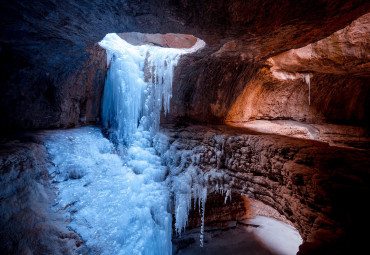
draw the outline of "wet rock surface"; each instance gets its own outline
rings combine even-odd
[[[361,234],[361,226],[368,223],[366,212],[363,202],[369,194],[370,156],[368,151],[350,148],[343,148],[331,146],[325,143],[273,135],[259,134],[250,130],[230,128],[223,126],[216,127],[191,126],[175,129],[169,128],[168,132],[179,149],[187,150],[198,146],[202,146],[212,152],[201,155],[199,164],[204,171],[215,168],[223,171],[232,177],[232,187],[233,191],[258,200],[272,207],[287,218],[299,231],[304,241],[299,254],[346,254],[354,249],[359,251],[364,247],[358,243],[365,237]]]

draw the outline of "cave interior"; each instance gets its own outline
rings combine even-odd
[[[0,254],[327,254],[366,254],[369,222],[367,207],[370,195],[370,2],[362,0],[213,0],[118,0],[110,1],[2,0],[0,11],[1,124],[0,147]],[[271,224],[276,220],[285,224],[280,239],[258,225]],[[261,242],[264,235],[283,250],[254,245]],[[295,235],[299,243],[291,249],[284,238],[287,233]]]

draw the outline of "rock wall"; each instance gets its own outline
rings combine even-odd
[[[12,78],[1,85],[0,92],[2,96],[1,101],[1,115],[3,128],[44,128],[71,127],[95,122],[100,115],[100,100],[102,95],[107,68],[106,63],[106,52],[99,45],[95,44],[89,48],[81,51],[77,60],[71,57],[65,62],[55,63],[57,66],[53,67],[54,70],[49,70],[47,64],[41,60],[36,65],[43,71],[38,71],[35,66],[29,66],[27,70],[20,70],[11,74]],[[8,64],[2,64],[1,68],[6,68],[10,65],[16,65],[20,60],[7,59],[12,62]],[[54,61],[56,62],[65,56],[59,57],[51,54],[48,61]],[[9,70],[4,72],[5,77]]]
[[[306,82],[301,78],[293,80],[281,80],[274,78],[271,72],[268,68],[262,68],[258,72],[246,86],[231,106],[226,116],[226,122],[243,122],[258,119],[265,119],[269,120],[280,119],[290,119],[312,123],[336,123],[364,125],[365,126],[369,124],[369,100],[370,93],[369,88],[369,78],[365,77],[358,77],[350,75],[342,75],[315,73],[310,80],[310,89]]]
[[[326,38],[298,49],[294,49],[269,58],[266,63],[267,67],[261,68],[256,76],[246,84],[244,90],[230,108],[225,121],[242,122],[255,119],[290,119],[315,123],[332,122],[369,126],[369,92],[370,56],[368,50],[370,46],[369,36],[370,14],[366,14],[353,22],[345,28],[334,33]]]
[[[363,226],[369,223],[366,215],[365,202],[369,194],[370,166],[370,155],[368,151],[351,148],[332,147],[325,143],[302,139],[298,139],[275,135],[258,134],[249,131],[222,126],[214,127],[196,126],[170,128],[166,131],[172,138],[171,144],[180,152],[189,150],[193,152],[188,155],[199,155],[199,162],[194,162],[189,158],[186,165],[194,165],[206,172],[215,169],[225,172],[225,181],[232,184],[233,191],[258,200],[272,207],[289,220],[298,229],[305,241],[301,248],[301,254],[346,254],[355,253],[366,247],[365,238],[362,233]]]
[[[231,43],[217,51],[213,51],[209,48],[209,53],[204,52],[194,56],[187,56],[181,60],[175,72],[174,85],[174,98],[172,102],[172,117],[181,117],[202,122],[243,122],[258,119],[290,119],[312,123],[336,123],[351,124],[369,126],[369,59],[369,38],[370,13],[362,16],[343,29],[336,32],[328,37],[299,49],[294,49],[279,54],[270,58],[265,62],[258,62],[231,56],[230,53],[235,45]],[[304,78],[309,76],[310,88]]]
[[[230,221],[240,221],[245,219],[248,210],[242,197],[239,193],[232,193],[230,197],[225,201],[225,196],[220,193],[215,192],[207,195],[207,201],[205,207],[205,213],[204,224],[208,227],[227,228]],[[187,228],[191,229],[196,228],[201,226],[201,218],[200,209],[197,204],[196,207],[191,210],[188,217],[188,221]]]
[[[173,84],[173,96],[171,102],[170,116],[167,117],[170,123],[173,119],[189,119],[195,121],[213,123],[223,123],[226,115],[230,107],[240,93],[242,92],[245,85],[255,74],[258,69],[258,65],[248,62],[229,57],[223,58],[219,58],[211,55],[212,51],[208,48],[197,54],[183,56],[175,70]]]
[[[321,40],[298,49],[293,49],[271,57],[268,61],[273,71],[285,71],[293,73],[300,72],[309,72],[344,75],[349,74],[356,76],[363,76],[368,77],[370,72],[370,41],[369,37],[370,31],[370,14],[369,13],[360,17],[344,28]]]
[[[61,96],[59,104],[60,106],[60,115],[57,120],[56,126],[69,127],[83,125],[89,123],[99,122],[100,114],[100,103],[103,92],[107,68],[106,51],[96,44],[88,50],[89,57],[80,71],[75,72],[73,76],[70,77],[67,83],[60,92]]]

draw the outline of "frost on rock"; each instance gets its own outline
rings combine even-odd
[[[303,241],[298,231],[293,227],[287,224],[272,218],[261,216],[257,216],[253,219],[246,220],[249,224],[258,225],[258,228],[250,229],[249,231],[255,234],[259,239],[262,243],[266,244],[271,251],[275,254],[280,255],[295,255],[299,251],[299,247]]]

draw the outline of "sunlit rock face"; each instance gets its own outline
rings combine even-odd
[[[267,67],[261,68],[258,72],[245,86],[244,90],[232,105],[226,117],[226,121],[239,122],[257,119],[290,119],[315,123],[335,122],[368,125],[369,121],[369,64],[370,56],[368,51],[369,47],[369,29],[370,15],[367,14],[354,21],[350,25],[322,40],[298,49],[293,49],[268,59],[266,63]]]
[[[61,4],[48,0],[36,1],[15,1],[10,0],[2,4],[1,13],[1,84],[0,88],[2,127],[33,128],[68,127],[93,122],[98,116],[100,96],[99,88],[105,72],[104,61],[94,50],[95,44],[107,34],[113,32],[174,33],[191,34],[206,41],[213,53],[222,48],[224,52],[220,56],[229,56],[251,61],[267,58],[273,54],[296,47],[301,47],[309,43],[322,38],[342,28],[354,19],[370,10],[369,3],[360,0],[344,1],[298,1],[286,0],[277,2],[272,0],[256,1],[225,1],[172,1],[168,0],[146,1],[92,1],[86,2],[66,1]]]
[[[327,122],[361,124],[366,125],[369,120],[369,82],[368,77],[357,77],[349,75],[339,75],[315,73],[310,80],[310,104],[309,101],[309,86],[300,78],[282,80],[276,79],[268,68],[261,68],[249,83],[247,83],[244,90],[234,102],[226,116],[226,121],[235,122],[240,122],[258,119],[276,120],[277,119],[290,119],[312,123],[325,123]]]
[[[182,117],[203,122],[242,122],[257,119],[290,119],[315,123],[322,123],[329,122],[362,125],[368,125],[369,93],[369,49],[369,14],[362,16],[343,29],[336,32],[328,37],[304,47],[287,51],[267,59],[264,63],[243,59],[243,52],[236,49],[236,42],[227,43],[216,52],[212,52],[210,56],[203,52],[204,56],[188,56],[181,60],[175,74],[175,91],[172,116]],[[234,51],[239,53],[239,58],[229,55]]]
[[[349,74],[357,76],[362,76],[369,77],[370,69],[370,51],[369,53],[370,43],[369,37],[370,31],[370,14],[366,14],[357,19],[345,28],[338,31],[326,38],[298,49],[293,49],[268,59],[268,63],[271,65],[271,70],[274,72],[284,71],[293,73],[302,72],[312,72],[343,75]]]

